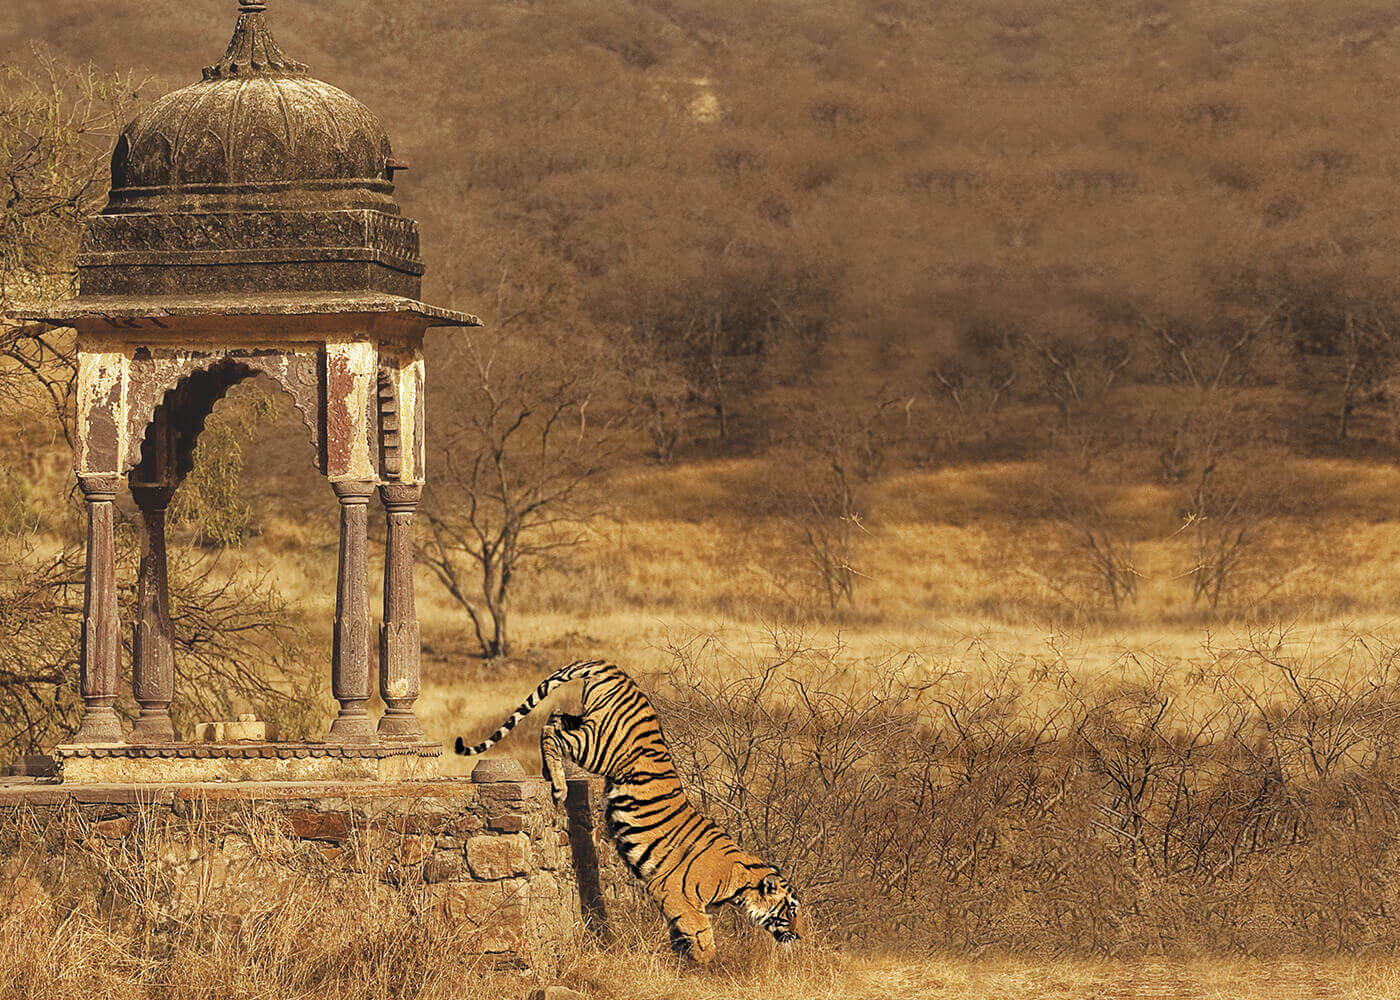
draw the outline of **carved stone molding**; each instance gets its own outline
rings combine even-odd
[[[417,223],[410,219],[376,210],[330,211],[131,213],[96,216],[86,227],[78,263],[80,268],[145,264],[177,265],[195,263],[207,266],[227,258],[231,264],[259,260],[307,261],[310,253],[321,259],[377,259],[415,275],[423,274]]]
[[[421,501],[423,488],[420,484],[396,483],[385,483],[379,486],[382,503],[390,513],[413,513]]]
[[[77,478],[80,489],[89,503],[106,502],[114,501],[121,485],[122,480],[120,476],[112,475],[79,475]]]

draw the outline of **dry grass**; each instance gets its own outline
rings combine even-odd
[[[1400,988],[1400,965],[1343,959],[1284,962],[1155,961],[1126,962],[939,957],[915,961],[894,957],[809,953],[752,964],[722,963],[700,974],[653,955],[586,954],[565,979],[595,997],[644,1000],[746,1000],[759,994],[777,1000],[911,998],[934,1000],[1111,1000],[1156,996],[1176,1000],[1308,1000],[1315,997],[1343,997],[1368,1000],[1394,997]]]
[[[999,494],[1021,482],[1016,466],[908,475],[884,485],[884,519],[865,541],[860,610],[834,616],[795,610],[774,582],[782,566],[763,562],[777,550],[759,536],[781,524],[757,514],[743,527],[717,510],[726,492],[754,479],[754,467],[732,462],[713,472],[723,482],[702,486],[710,472],[689,468],[637,473],[627,490],[652,495],[652,508],[621,526],[605,525],[577,560],[526,579],[516,620],[520,657],[492,664],[473,657],[464,618],[425,576],[419,583],[419,610],[425,633],[425,685],[417,708],[431,737],[477,736],[496,726],[547,670],[570,657],[595,652],[616,659],[659,692],[677,678],[677,650],[701,641],[722,652],[703,661],[698,685],[741,682],[770,651],[775,619],[801,619],[807,645],[830,650],[857,694],[874,663],[899,660],[913,684],[937,680],[945,694],[996,685],[1021,697],[1017,711],[1044,714],[1055,702],[1050,677],[1085,691],[1131,691],[1156,678],[1186,699],[1187,716],[1206,714],[1245,692],[1277,692],[1278,672],[1236,672],[1234,693],[1198,681],[1240,651],[1265,646],[1321,681],[1355,684],[1375,672],[1346,652],[1359,636],[1389,650],[1394,630],[1386,611],[1400,548],[1400,527],[1375,516],[1392,484],[1389,471],[1359,477],[1347,501],[1356,517],[1306,528],[1297,548],[1325,562],[1326,571],[1295,581],[1297,622],[1281,635],[1235,621],[1176,615],[1183,594],[1173,576],[1179,557],[1170,538],[1141,543],[1141,563],[1151,582],[1125,614],[1090,617],[1076,625],[1026,609],[1036,576],[996,564],[1019,534],[1040,529],[986,513]],[[728,937],[715,968],[697,971],[681,965],[666,951],[659,928],[645,919],[609,951],[584,946],[568,957],[562,981],[597,997],[934,997],[1388,997],[1400,993],[1400,969],[1388,961],[1310,955],[1305,958],[1050,958],[1051,947],[1017,960],[927,932],[819,935],[817,943],[781,953],[751,931]],[[290,903],[245,932],[187,926],[183,935],[155,937],[96,911],[41,921],[12,909],[0,938],[0,995],[42,998],[82,994],[132,998],[158,995],[512,997],[539,985],[456,958],[442,928],[428,935],[394,922],[369,892],[367,920],[340,924],[331,945],[311,947]],[[333,524],[291,519],[268,522],[242,555],[248,564],[270,569],[314,636],[329,634],[335,561]],[[538,719],[532,719],[499,750],[538,769]],[[674,735],[685,745],[699,729],[677,720]],[[685,712],[673,682],[667,712]],[[305,905],[325,903],[307,882]],[[866,903],[877,920],[883,899]]]
[[[385,1000],[411,997],[426,1000],[514,1000],[550,982],[522,973],[495,970],[461,956],[448,933],[425,937],[388,915],[368,911],[371,919],[309,926],[314,907],[323,910],[323,900],[300,888],[245,931],[230,929],[212,913],[186,918],[181,926],[144,934],[102,915],[76,913],[56,921],[45,906],[20,901],[0,916],[0,997],[28,1000],[58,1000],[87,995],[112,1000],[204,1000],[209,997],[237,997],[249,1000]],[[770,947],[730,947],[713,966],[700,971],[681,964],[657,942],[606,951],[583,945],[567,961],[558,981],[599,1000],[746,1000],[759,995],[780,1000],[911,998],[934,1000],[1101,1000],[1165,996],[1176,1000],[1308,1000],[1315,997],[1387,1000],[1400,992],[1400,964],[1339,958],[1301,961],[1114,961],[862,955],[803,948],[778,953]]]

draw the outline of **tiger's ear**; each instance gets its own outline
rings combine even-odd
[[[776,873],[770,873],[761,880],[758,887],[761,893],[765,895],[772,895],[779,894],[782,890],[781,881],[779,877]]]

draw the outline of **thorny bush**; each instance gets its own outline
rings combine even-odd
[[[1400,647],[1377,635],[1356,636],[1325,652],[1278,631],[1253,633],[1228,648],[1208,639],[1200,656],[1183,663],[1130,652],[1092,673],[1054,639],[1037,655],[1006,655],[970,640],[976,672],[961,672],[909,654],[860,659],[792,633],[774,632],[770,649],[737,651],[704,634],[671,643],[674,668],[654,694],[678,765],[700,808],[724,823],[743,845],[781,864],[804,894],[827,940],[973,951],[1034,949],[1118,956],[1162,951],[1262,953],[1393,948],[1400,940],[1391,916],[1398,908],[1396,843],[1400,830]]]

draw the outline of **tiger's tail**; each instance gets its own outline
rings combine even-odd
[[[465,756],[474,756],[482,753],[504,738],[514,727],[532,711],[555,689],[574,680],[586,677],[609,665],[603,660],[579,660],[570,663],[560,668],[543,680],[531,694],[502,725],[497,731],[484,741],[469,748],[459,735],[455,743],[455,753]]]

